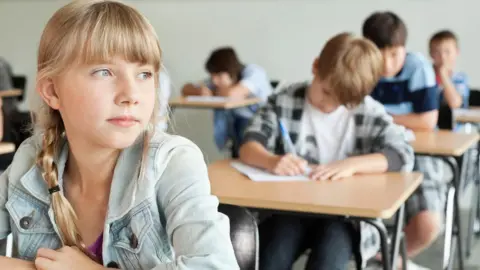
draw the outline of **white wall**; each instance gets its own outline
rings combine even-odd
[[[458,67],[467,72],[473,85],[480,87],[480,69],[477,63],[480,59],[477,51],[480,47],[480,19],[478,13],[480,2],[473,0],[397,0],[225,0],[154,0],[144,1],[126,1],[132,4],[148,17],[158,32],[164,52],[166,65],[177,88],[187,81],[199,79],[206,75],[203,69],[203,63],[211,49],[217,46],[227,44],[235,46],[242,60],[247,63],[253,62],[264,66],[272,78],[279,78],[291,81],[309,78],[311,60],[319,53],[323,44],[327,38],[341,31],[350,31],[359,33],[362,22],[366,16],[375,10],[389,9],[398,13],[406,22],[409,29],[408,49],[427,53],[427,40],[434,31],[447,27],[455,31],[460,38],[462,54]],[[53,12],[67,1],[41,0],[0,0],[0,54],[13,64],[15,72],[29,75],[29,93],[33,93],[36,57],[36,48],[44,25]],[[178,109],[174,121],[177,132],[192,139],[200,145],[211,161],[220,157],[213,144],[210,112]]]

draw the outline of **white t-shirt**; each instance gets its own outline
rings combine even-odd
[[[344,106],[340,106],[334,111],[330,113],[324,113],[306,101],[304,113],[302,119],[300,137],[303,141],[301,143],[301,149],[300,153],[306,153],[310,157],[319,160],[319,164],[327,164],[331,162],[345,159],[354,150],[355,138],[355,126],[353,114]],[[308,138],[309,134],[314,134],[317,149],[313,149],[311,142]]]

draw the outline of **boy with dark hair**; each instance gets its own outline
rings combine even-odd
[[[456,62],[459,55],[458,39],[454,33],[449,30],[442,30],[434,34],[429,41],[429,47],[430,55],[433,61],[434,68],[436,75],[436,81],[441,91],[441,99],[442,103],[445,103],[452,109],[463,107],[468,107],[468,101],[470,92],[468,84],[468,79],[465,73],[461,72],[455,71]]]
[[[242,99],[252,97],[258,97],[263,103],[272,92],[272,88],[265,70],[257,65],[251,64],[245,65],[240,62],[233,48],[229,47],[222,47],[213,51],[206,62],[205,67],[210,76],[203,84],[194,84],[190,83],[185,85],[182,90],[182,94],[185,96],[197,95],[195,96],[221,96],[236,99]],[[255,105],[231,110],[214,110],[214,135],[216,144],[219,149],[223,149],[229,139],[232,140],[232,157],[238,157],[238,150],[241,140],[243,132],[249,120],[257,109],[259,105]]]
[[[403,21],[395,13],[388,11],[384,12],[375,12],[366,19],[363,25],[363,35],[375,43],[382,53],[384,64],[384,74],[370,96],[383,104],[388,112],[392,115],[394,122],[414,131],[433,131],[436,127],[438,115],[438,92],[436,85],[434,71],[431,64],[424,56],[418,53],[407,53],[405,48],[407,37],[407,29]],[[446,184],[442,181],[443,173],[441,160],[425,157],[416,157],[414,171],[420,171],[425,175],[422,184],[406,202],[407,225],[405,229],[407,248],[407,255],[411,257],[415,256],[430,245],[440,232],[442,214],[445,206]],[[408,269],[426,269],[409,261]]]
[[[388,171],[411,171],[413,160],[413,152],[406,138],[405,129],[393,123],[392,119],[385,111],[382,105],[368,96],[381,75],[383,66],[381,53],[375,45],[367,39],[354,37],[346,32],[331,38],[325,45],[319,57],[314,60],[312,67],[313,81],[298,83],[287,86],[270,97],[266,105],[259,110],[246,130],[243,144],[240,150],[240,158],[244,163],[267,170],[278,175],[296,175],[305,173],[308,165],[311,171],[309,175],[312,180],[335,180],[363,173],[380,173]],[[312,248],[306,269],[345,269],[353,253],[360,252],[363,263],[378,251],[379,243],[377,231],[369,225],[362,223],[358,226],[336,219],[306,217],[277,214],[260,223],[260,270],[277,270],[290,269],[298,256],[307,248]],[[288,130],[294,149],[286,148],[290,144],[283,143],[281,124]]]

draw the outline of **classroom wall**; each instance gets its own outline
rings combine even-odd
[[[202,79],[206,74],[203,69],[205,59],[212,48],[226,44],[235,46],[242,60],[246,63],[256,63],[265,67],[272,78],[290,81],[308,79],[310,75],[310,66],[313,59],[319,52],[326,39],[341,31],[350,31],[360,33],[361,24],[365,17],[375,10],[389,9],[399,13],[406,22],[409,30],[408,49],[427,53],[427,40],[434,31],[447,27],[455,31],[460,38],[462,54],[458,67],[467,72],[473,85],[480,87],[480,71],[476,63],[480,58],[478,52],[480,45],[480,21],[478,14],[480,3],[474,0],[458,0],[454,1],[440,0],[345,0],[341,1],[327,0],[148,0],[125,1],[131,3],[149,18],[158,33],[164,53],[165,64],[171,75],[174,85],[179,89],[186,81]],[[67,1],[43,0],[0,0],[0,54],[12,63],[15,73],[26,74],[29,79],[28,87],[29,93],[28,100],[32,100],[33,94],[37,45],[44,25],[53,12]],[[200,145],[210,162],[223,156],[215,149],[212,137],[212,113],[207,110],[202,111],[177,109],[173,121],[175,132],[188,137]],[[22,108],[26,109],[28,104],[23,104]]]

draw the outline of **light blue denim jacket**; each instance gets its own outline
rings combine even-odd
[[[104,229],[103,256],[104,265],[114,262],[122,269],[152,269],[156,270],[179,269],[239,269],[233,250],[229,234],[229,219],[218,211],[218,199],[211,195],[207,169],[202,153],[196,145],[184,138],[159,132],[152,138],[149,146],[144,178],[138,178],[143,149],[143,139],[139,139],[130,147],[122,151],[115,168]],[[35,165],[35,157],[39,150],[38,136],[27,140],[19,147],[11,165],[0,177],[0,240],[5,238],[12,232],[14,241],[13,257],[33,261],[40,246],[57,250],[62,246],[54,220],[46,184],[42,177],[40,168]],[[63,172],[68,155],[68,144],[66,140],[61,145],[60,153],[56,159],[61,184]]]

